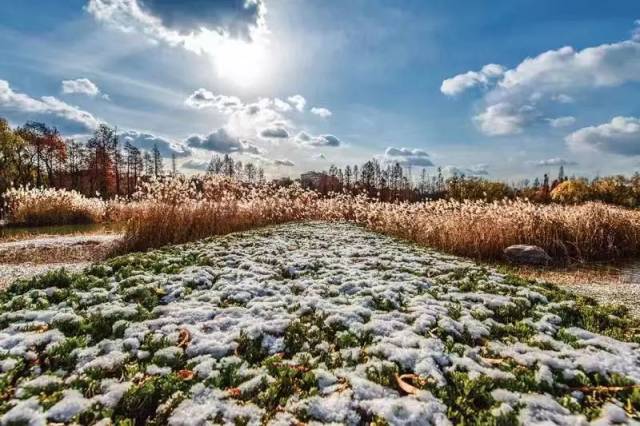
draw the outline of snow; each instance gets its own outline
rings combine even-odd
[[[40,392],[38,391],[51,388],[57,388],[61,386],[63,382],[61,378],[55,376],[49,375],[41,375],[33,379],[21,382],[18,389],[15,394],[19,396]]]
[[[15,406],[8,411],[0,418],[1,425],[24,424],[31,426],[43,426],[47,424],[45,416],[41,406],[39,404],[37,397],[31,397],[29,399],[18,401]]]
[[[116,406],[126,391],[130,388],[131,384],[130,382],[119,382],[114,379],[106,379],[102,381],[101,386],[103,393],[94,397],[94,399],[105,407],[112,408]]]
[[[537,286],[524,287],[506,284],[503,275],[460,259],[413,246],[348,225],[292,224],[197,242],[155,257],[156,265],[183,265],[161,274],[137,264],[136,256],[129,256],[130,274],[112,274],[101,287],[77,292],[74,303],[61,302],[42,309],[4,309],[0,317],[7,326],[0,331],[0,369],[4,372],[15,370],[22,358],[31,366],[41,353],[64,342],[67,337],[55,327],[99,315],[115,331],[104,339],[73,350],[74,366],[53,372],[44,365],[29,368],[8,401],[0,423],[23,418],[31,424],[46,424],[46,420],[66,422],[95,405],[113,410],[132,386],[186,369],[192,371],[189,387],[167,421],[173,425],[201,425],[221,419],[228,424],[240,419],[260,425],[268,414],[272,424],[294,424],[305,416],[313,422],[357,424],[371,418],[382,418],[392,425],[446,425],[448,408],[434,389],[448,386],[452,373],[464,372],[471,380],[487,377],[502,384],[518,378],[507,367],[491,362],[491,357],[532,370],[538,383],[558,389],[560,379],[597,372],[608,378],[615,374],[640,384],[640,346],[575,328],[563,328],[561,319]],[[295,389],[282,407],[272,414],[250,397],[277,382],[264,365],[248,362],[239,343],[241,335],[258,343],[265,356],[281,356],[284,364],[297,368],[307,358],[316,389],[308,394]],[[520,422],[546,424],[583,424],[587,418],[562,406],[559,398],[541,392],[519,393],[499,389],[492,392],[494,416],[515,412]],[[504,326],[497,312],[503,309],[529,309],[531,314],[521,321],[533,331],[531,338],[495,337]],[[430,384],[432,392],[421,390],[408,395],[393,382],[378,383],[370,370],[409,374]],[[140,289],[150,289],[162,295],[159,303],[144,320],[137,320],[141,307],[127,296]],[[27,390],[53,384],[64,388],[62,398],[45,411]],[[624,412],[612,401],[604,406],[599,422],[622,422]],[[286,333],[298,322],[302,326],[300,347],[290,355]],[[213,385],[232,367],[237,369],[232,391]],[[81,394],[80,380],[90,374],[100,375],[89,394]],[[572,346],[555,337],[561,329],[578,340]],[[29,293],[45,300],[56,292],[53,288]],[[134,377],[125,372],[132,364],[138,366]],[[328,365],[334,359],[341,359],[339,368]],[[189,341],[179,342],[186,329]],[[239,400],[233,393],[250,396]],[[187,265],[186,258],[198,259]],[[461,285],[473,287],[463,292]]]
[[[66,422],[70,420],[78,414],[84,411],[91,405],[91,401],[83,397],[79,391],[71,389],[72,390],[65,390],[64,393],[63,399],[61,400],[48,410],[47,414],[47,418],[58,422]]]
[[[335,392],[326,397],[313,397],[306,401],[306,411],[309,416],[315,420],[326,423],[345,423],[354,424],[359,420],[359,416],[355,411],[351,409],[352,401],[351,403],[352,391],[345,391],[343,392]]]
[[[160,367],[154,364],[149,364],[146,369],[147,374],[152,375],[154,375],[163,376],[171,373],[172,369],[169,367]]]
[[[421,392],[416,395],[399,399],[389,399],[385,398],[373,399],[360,404],[366,410],[383,418],[392,425],[409,425],[413,426],[428,425],[451,425],[450,421],[446,417],[446,406],[436,399],[428,392]]]
[[[601,416],[599,418],[592,422],[592,425],[597,426],[604,426],[614,424],[632,424],[627,414],[624,409],[610,402],[606,403],[602,410]]]
[[[112,371],[121,366],[127,359],[128,355],[122,352],[118,351],[113,351],[104,355],[97,357],[90,361],[86,363],[82,363],[79,368],[80,372],[94,369]]]

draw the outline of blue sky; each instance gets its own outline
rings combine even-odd
[[[633,172],[640,167],[640,28],[640,2],[629,0],[606,2],[591,0],[549,1],[406,1],[182,0],[4,0],[0,7],[0,114],[16,126],[33,118],[57,125],[66,135],[81,138],[101,121],[117,127],[125,139],[146,149],[158,144],[166,156],[176,153],[185,172],[196,172],[216,153],[231,153],[237,158],[260,162],[271,175],[297,175],[300,171],[363,161],[374,156],[383,161],[399,161],[414,170],[430,165],[511,181],[555,172],[562,163],[570,174],[589,175]]]

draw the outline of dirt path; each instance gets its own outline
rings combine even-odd
[[[576,294],[593,298],[602,304],[620,304],[626,306],[632,315],[640,318],[640,304],[637,303],[640,298],[640,278],[635,274],[628,274],[621,270],[612,269],[607,271],[584,269],[558,270],[543,270],[527,267],[509,269],[515,274],[540,281],[553,283]]]
[[[93,262],[104,259],[111,250],[120,236],[116,234],[105,234],[103,235],[49,236],[39,236],[35,238],[0,243],[0,289],[4,288],[13,281],[20,278],[29,278],[57,268],[64,268],[71,271],[80,271]]]
[[[0,243],[0,264],[20,264],[25,263],[44,264],[53,263],[97,261],[105,257],[110,251],[121,236],[117,234],[105,234],[100,235],[56,236],[40,236],[36,238]]]

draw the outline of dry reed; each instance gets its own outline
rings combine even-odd
[[[21,187],[8,190],[3,196],[5,202],[4,209],[9,223],[14,225],[35,226],[96,223],[103,222],[105,213],[105,204],[102,200],[95,198],[88,198],[77,192],[63,189]]]
[[[325,198],[294,185],[286,188],[278,188],[270,186],[244,187],[226,179],[209,178],[198,191],[185,181],[178,181],[150,184],[139,196],[138,212],[131,217],[125,230],[125,250],[142,250],[265,225],[304,220],[349,221],[375,231],[414,241],[419,244],[459,255],[488,260],[501,258],[504,248],[514,244],[531,244],[540,246],[557,259],[606,260],[637,255],[640,251],[640,212],[594,202],[577,205],[542,205],[523,200],[491,202],[473,201],[438,201],[418,203],[387,203],[374,201],[361,196],[338,194]]]
[[[76,193],[61,191],[58,197],[49,190],[30,190],[31,199],[23,195],[12,212],[12,219],[42,223],[55,216],[57,220],[72,220],[76,214],[95,220],[127,221],[121,251],[139,251],[267,225],[306,220],[348,221],[375,231],[395,236],[450,253],[485,260],[501,259],[504,248],[514,244],[530,244],[540,246],[556,259],[611,260],[640,254],[640,211],[593,202],[578,205],[538,204],[524,200],[487,202],[481,201],[437,201],[417,203],[390,203],[371,200],[363,196],[337,194],[324,198],[299,186],[279,187],[268,185],[247,186],[229,179],[213,176],[198,180],[180,178],[150,182],[142,187],[133,200],[105,202],[83,198]]]

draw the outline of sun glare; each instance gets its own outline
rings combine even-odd
[[[216,51],[214,60],[218,75],[224,79],[240,86],[254,86],[260,84],[264,79],[267,73],[268,63],[268,58],[266,46],[263,42],[251,42],[229,39],[225,39],[218,47]]]

